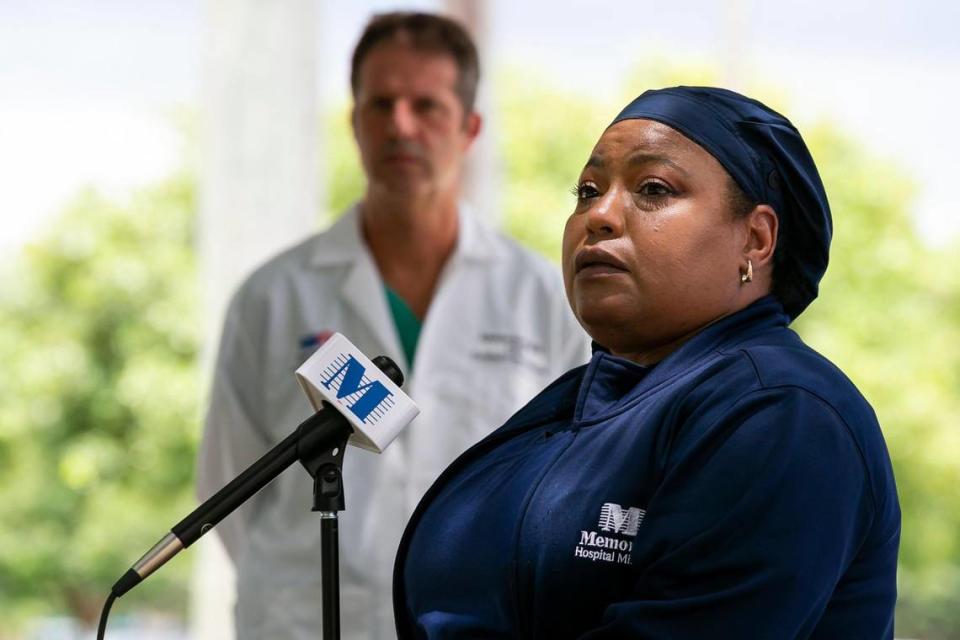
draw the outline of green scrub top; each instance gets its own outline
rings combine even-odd
[[[401,344],[411,371],[414,364],[414,357],[422,325],[420,321],[405,301],[390,287],[385,284],[385,289],[388,303]]]

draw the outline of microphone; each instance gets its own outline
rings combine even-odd
[[[299,425],[296,430],[177,524],[115,583],[111,590],[112,598],[119,598],[183,550],[188,547],[305,454],[330,449],[348,435],[351,444],[380,454],[419,413],[419,408],[400,390],[404,377],[396,364],[387,356],[379,356],[371,361],[341,334],[335,332],[295,373],[297,381],[317,412]]]

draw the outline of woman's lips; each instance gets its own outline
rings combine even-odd
[[[618,274],[622,274],[626,271],[606,264],[597,263],[595,264],[589,265],[577,272],[577,276],[596,276]]]
[[[624,262],[612,254],[602,249],[591,248],[582,250],[576,255],[575,262],[575,272],[577,276],[597,276],[619,274],[627,272],[628,270]]]

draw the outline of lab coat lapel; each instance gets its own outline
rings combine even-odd
[[[411,369],[400,348],[399,339],[387,303],[384,287],[369,252],[364,248],[358,252],[341,284],[340,295],[343,300],[350,308],[370,329],[391,358],[398,362],[405,363],[404,371]],[[366,354],[371,358],[381,354]]]
[[[464,293],[460,283],[456,282],[456,276],[463,277],[471,263],[480,263],[494,259],[494,231],[475,218],[473,213],[465,203],[458,203],[458,235],[456,247],[441,271],[440,277],[421,330],[418,346],[418,352],[429,351],[437,339],[442,341],[436,348],[441,349],[449,348],[450,335],[458,335],[457,321],[459,309],[456,302]],[[440,315],[447,317],[437,317],[436,309],[446,309]]]
[[[359,208],[355,206],[350,209],[324,234],[312,257],[312,264],[317,268],[334,267],[344,268],[344,274],[339,286],[338,295],[353,317],[359,319],[374,336],[387,355],[399,363],[406,363],[405,370],[409,370],[399,343],[399,339],[387,304],[384,286],[368,249],[361,238]],[[350,327],[342,327],[343,334],[350,338]],[[372,358],[380,353],[366,354]]]
[[[495,232],[479,220],[466,204],[458,203],[458,237],[456,247],[441,272],[434,295],[422,325],[417,347],[418,361],[436,362],[432,354],[449,350],[461,329],[458,320],[462,315],[458,302],[464,294],[463,279],[468,272],[470,264],[488,261],[494,258]],[[384,299],[383,304],[397,352],[401,353],[398,337]],[[405,371],[410,372],[405,388],[412,392],[416,387],[416,376],[408,362]],[[364,254],[373,265],[371,254],[365,250]],[[396,362],[407,362],[405,358]]]

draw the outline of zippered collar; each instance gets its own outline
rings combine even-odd
[[[708,326],[656,365],[647,367],[613,355],[597,346],[578,389],[574,421],[578,423],[590,423],[602,420],[623,409],[626,401],[633,401],[660,387],[676,377],[703,363],[720,350],[745,343],[772,329],[779,329],[787,326],[789,319],[779,301],[771,294],[756,301],[747,307]]]
[[[522,409],[495,433],[522,430],[565,415],[571,416],[579,426],[602,420],[623,409],[625,402],[631,402],[653,391],[678,376],[701,364],[715,353],[750,342],[770,330],[782,329],[788,325],[789,319],[778,300],[771,295],[760,299],[749,306],[707,327],[654,367],[645,367],[623,358],[613,355],[595,343],[593,355],[589,363],[568,372],[548,387],[532,402]]]

